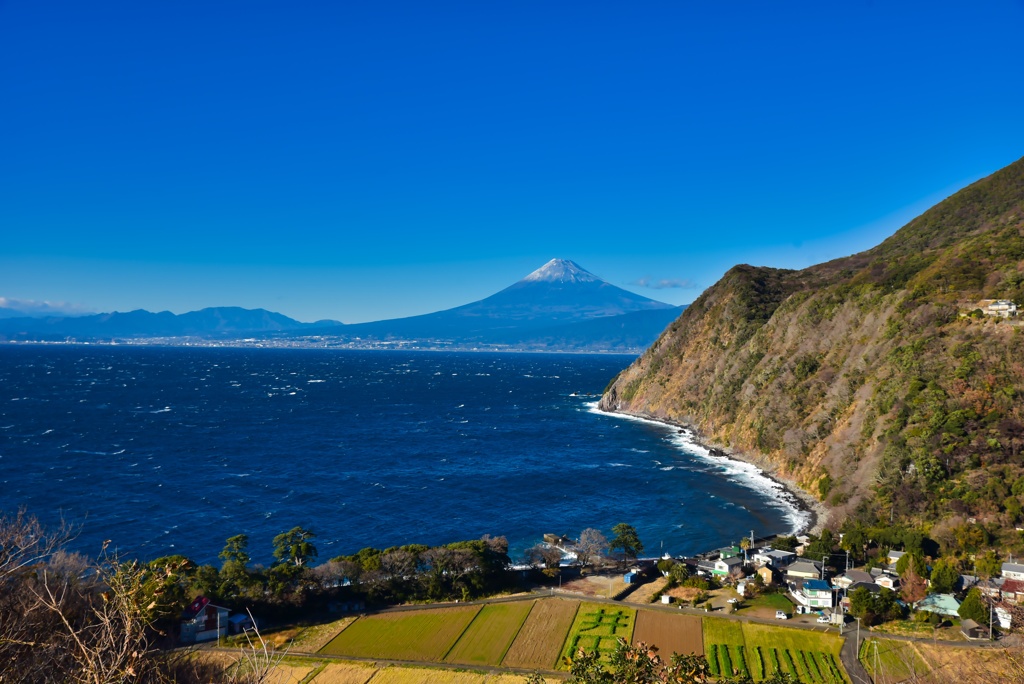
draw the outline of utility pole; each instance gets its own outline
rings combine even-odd
[[[860,646],[860,630],[861,618],[856,616],[857,627],[856,646],[856,656],[859,660]]]

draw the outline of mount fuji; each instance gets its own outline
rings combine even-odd
[[[412,317],[333,327],[318,332],[365,344],[386,342],[438,348],[479,348],[580,351],[637,351],[649,345],[684,309],[635,294],[610,284],[570,260],[553,259],[516,283],[487,298],[451,309]]]

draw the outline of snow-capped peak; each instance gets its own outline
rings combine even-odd
[[[543,266],[531,273],[523,279],[523,282],[559,282],[563,283],[574,282],[601,282],[600,278],[582,268],[572,260],[558,259],[552,259]]]

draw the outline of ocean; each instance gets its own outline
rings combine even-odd
[[[635,525],[649,555],[690,554],[738,541],[742,536],[792,532],[808,520],[788,493],[751,466],[711,455],[676,427],[599,413],[595,402],[605,386],[633,357],[614,355],[531,354],[58,345],[0,345],[0,510],[10,513],[22,507],[51,527],[63,519],[80,528],[70,548],[95,557],[106,539],[122,556],[146,559],[181,553],[200,563],[215,563],[227,537],[247,533],[254,562],[271,563],[273,536],[298,525],[315,531],[320,562],[370,546],[382,548],[412,543],[434,545],[489,535],[506,535],[515,561],[547,532],[575,536],[589,526],[607,533],[620,521]]]

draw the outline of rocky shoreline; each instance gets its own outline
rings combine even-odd
[[[762,475],[777,484],[792,496],[797,509],[808,515],[810,519],[806,529],[798,529],[796,534],[806,534],[819,535],[831,518],[830,510],[808,492],[800,487],[795,481],[779,476],[774,465],[757,458],[716,445],[710,442],[693,426],[646,414],[634,413],[618,410],[598,409],[608,414],[625,416],[650,421],[686,431],[694,443],[708,450],[711,455],[753,465],[761,470]]]

